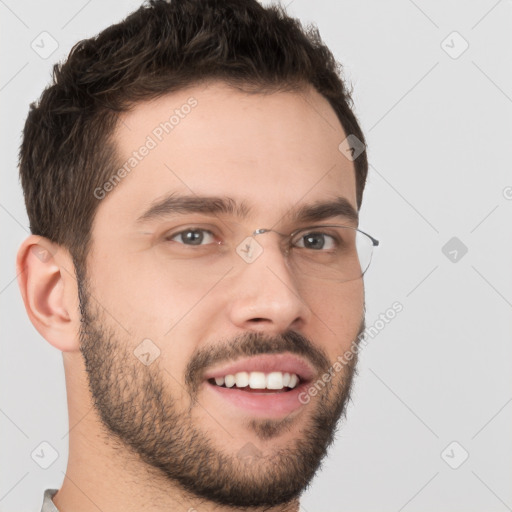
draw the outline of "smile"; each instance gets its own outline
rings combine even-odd
[[[299,398],[299,394],[305,390],[316,374],[311,365],[304,359],[293,354],[267,354],[238,360],[228,365],[208,371],[204,376],[205,384],[205,389],[208,394],[208,403],[216,406],[226,414],[230,409],[235,414],[239,414],[270,418],[281,418],[290,414],[296,410],[304,407]]]

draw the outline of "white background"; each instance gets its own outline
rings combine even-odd
[[[508,1],[322,1],[292,0],[288,12],[306,23],[315,22],[353,85],[356,110],[367,138],[371,169],[363,203],[361,227],[382,241],[366,280],[368,326],[398,300],[404,308],[363,350],[347,421],[341,425],[335,446],[301,503],[304,511],[512,511],[512,343],[512,166],[512,3]],[[49,79],[53,63],[64,58],[77,40],[91,36],[138,7],[139,1],[74,0],[37,2],[0,0],[0,66],[1,156],[0,222],[2,233],[0,274],[0,391],[0,512],[40,510],[44,488],[61,486],[67,461],[67,412],[61,354],[40,337],[27,318],[15,279],[16,249],[29,232],[17,171],[17,151],[29,103],[37,98]],[[59,458],[45,471],[32,460],[31,453],[44,440],[58,450]],[[58,49],[45,60],[30,47],[44,30],[58,42]],[[457,246],[441,249],[454,236]]]

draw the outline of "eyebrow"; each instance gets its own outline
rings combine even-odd
[[[199,213],[211,215],[227,214],[234,215],[239,219],[246,219],[250,214],[252,210],[245,202],[237,203],[232,197],[203,196],[172,194],[152,204],[137,220],[137,224],[165,218],[174,215],[184,215],[194,213]],[[334,217],[341,217],[357,224],[359,219],[358,212],[345,197],[337,197],[329,200],[319,201],[293,208],[284,216],[298,222],[313,222],[320,221]]]

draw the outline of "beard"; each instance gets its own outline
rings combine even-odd
[[[161,369],[157,361],[146,367],[135,357],[127,334],[107,319],[101,308],[90,305],[87,281],[79,276],[78,283],[81,316],[80,345],[92,398],[108,440],[117,442],[174,485],[188,495],[208,500],[218,505],[247,508],[279,506],[297,499],[309,485],[334,439],[338,422],[345,415],[357,362],[357,353],[308,405],[312,410],[305,420],[301,418],[301,428],[297,437],[284,446],[264,455],[253,443],[247,442],[237,453],[221,450],[206,430],[195,421],[193,413],[199,407],[212,416],[205,406],[197,400],[203,372],[213,363],[244,356],[289,352],[303,356],[313,363],[320,377],[331,365],[326,354],[299,333],[292,330],[276,337],[250,332],[222,344],[216,344],[196,352],[186,367],[183,386],[191,399],[186,407],[170,390],[164,377],[167,370]],[[243,426],[262,440],[269,441],[290,429],[297,420],[292,417],[276,419],[247,418]],[[365,328],[362,321],[357,339]]]

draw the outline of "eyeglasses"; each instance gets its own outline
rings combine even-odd
[[[343,283],[361,278],[367,270],[371,262],[374,249],[380,242],[368,234],[356,228],[337,224],[317,225],[301,228],[285,235],[273,229],[257,229],[248,237],[242,226],[233,223],[229,224],[223,223],[216,226],[208,223],[183,226],[165,234],[165,250],[178,270],[193,278],[205,273],[209,275],[220,275],[232,268],[254,263],[266,251],[257,239],[259,235],[272,232],[280,237],[280,249],[292,274],[299,279],[304,276]]]

